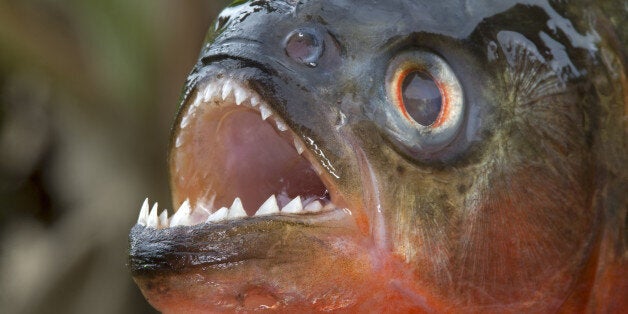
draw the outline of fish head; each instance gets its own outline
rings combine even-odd
[[[616,84],[600,56],[606,44],[594,30],[577,30],[564,15],[577,13],[542,2],[488,1],[472,5],[464,1],[261,1],[237,1],[223,11],[210,31],[198,61],[187,82],[173,131],[169,160],[174,216],[160,215],[145,204],[137,225],[131,231],[130,265],[134,278],[151,304],[163,312],[243,311],[260,309],[330,311],[341,310],[437,312],[458,309],[557,310],[577,288],[593,279],[600,250],[605,210],[598,202],[600,153],[623,154],[600,146],[602,128],[613,134],[625,134],[626,128],[601,126],[601,119],[624,107],[620,92],[601,97],[598,89]],[[604,169],[624,177],[618,160]]]

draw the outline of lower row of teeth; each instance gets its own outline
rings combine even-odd
[[[137,223],[144,226],[157,229],[161,229],[179,226],[191,226],[206,223],[215,223],[224,221],[241,219],[249,217],[244,208],[240,199],[236,198],[233,203],[229,208],[223,207],[213,212],[211,212],[203,206],[198,206],[193,209],[190,204],[189,200],[184,201],[177,212],[170,217],[165,209],[158,215],[158,203],[155,203],[149,211],[149,202],[147,197],[141,208]],[[329,203],[324,206],[320,201],[316,200],[310,202],[304,206],[300,196],[296,197],[280,209],[275,195],[271,195],[260,207],[253,217],[259,217],[277,215],[288,215],[317,213],[335,209],[335,205]]]

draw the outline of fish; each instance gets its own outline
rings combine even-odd
[[[168,163],[174,212],[161,211],[146,198],[129,236],[129,269],[150,305],[165,313],[244,312],[266,310],[284,312],[465,313],[494,312],[569,312],[622,313],[628,306],[627,162],[628,86],[626,77],[625,2],[522,0],[517,1],[327,0],[235,0],[218,17],[209,30],[199,58],[187,80],[172,131]]]

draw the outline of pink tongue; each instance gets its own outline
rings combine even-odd
[[[299,155],[289,139],[283,138],[268,122],[261,120],[259,113],[248,110],[231,110],[222,116],[217,125],[212,156],[203,162],[213,163],[212,168],[215,173],[209,175],[213,177],[211,189],[217,192],[215,207],[219,208],[223,206],[229,207],[236,197],[240,197],[247,213],[252,216],[267,198],[273,194],[277,195],[286,194],[291,198],[300,195],[305,198],[312,196],[324,196],[326,189],[309,162]]]

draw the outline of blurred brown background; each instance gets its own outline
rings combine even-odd
[[[180,90],[187,74],[196,60],[206,30],[217,13],[228,1],[174,0],[0,0],[0,313],[153,313],[132,281],[125,264],[128,231],[135,222],[142,201],[147,196],[161,204],[160,208],[170,208],[166,166],[166,153],[170,125],[173,119]]]

